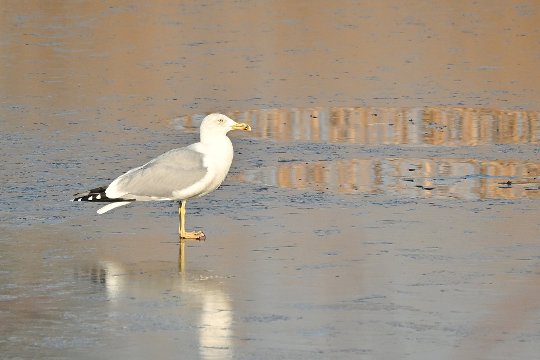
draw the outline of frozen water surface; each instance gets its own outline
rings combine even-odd
[[[540,7],[533,1],[480,1],[469,4],[429,6],[422,2],[293,2],[176,3],[171,1],[118,3],[83,1],[48,2],[12,2],[0,15],[0,84],[1,193],[0,200],[0,347],[1,358],[82,359],[533,359],[540,350],[540,225],[539,218],[540,134],[538,77]],[[168,150],[196,141],[198,123],[204,114],[217,110],[252,125],[252,134],[231,134],[236,153],[229,177],[218,191],[188,204],[188,228],[205,229],[207,242],[187,243],[185,270],[179,273],[176,203],[134,204],[99,217],[96,205],[69,203],[72,193],[98,186]]]

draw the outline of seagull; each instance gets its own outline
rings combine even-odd
[[[114,180],[107,186],[98,187],[82,193],[75,194],[72,201],[106,202],[110,203],[97,210],[97,214],[103,214],[115,208],[137,201],[178,201],[179,209],[179,239],[190,239],[201,240],[206,237],[203,231],[186,231],[185,224],[186,202],[191,199],[201,197],[217,189],[224,180],[228,172],[233,159],[233,146],[227,134],[231,130],[251,131],[251,127],[244,123],[238,123],[223,114],[213,113],[205,117],[200,126],[200,141],[184,147],[171,150],[155,158],[143,165],[130,170]]]

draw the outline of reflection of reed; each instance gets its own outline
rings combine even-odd
[[[231,114],[235,119],[251,123],[256,135],[263,138],[269,138],[279,141],[299,141],[366,144],[424,144],[453,146],[464,145],[535,143],[540,142],[540,117],[538,112],[514,111],[491,109],[451,108],[374,108],[352,107],[350,108],[329,108],[256,110]],[[183,121],[188,123],[188,117]]]
[[[357,159],[333,161],[279,163],[276,169],[264,169],[246,170],[238,175],[239,180],[261,183],[288,188],[345,193],[380,193],[399,194],[407,196],[436,196],[466,198],[518,198],[525,197],[540,198],[540,179],[540,163],[496,160],[486,161],[470,159],[400,159],[392,158],[390,159]]]

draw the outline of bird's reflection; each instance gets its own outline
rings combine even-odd
[[[122,287],[122,283],[124,280],[121,266],[113,262],[103,262],[98,265],[100,266],[91,267],[89,270],[89,276],[92,283],[97,284],[103,285],[106,291],[107,295],[107,299],[113,301],[119,297],[119,292]]]
[[[231,342],[232,336],[232,310],[229,298],[222,291],[214,291],[203,294],[202,309],[200,313],[199,330],[199,346],[200,354],[203,359],[217,359],[230,358],[232,354]]]
[[[185,239],[181,238],[179,240],[179,245],[178,264],[178,271],[181,273],[185,271],[185,256],[186,258],[185,249]]]
[[[164,313],[168,314],[166,319],[176,324],[167,326],[183,332],[188,331],[188,334],[182,333],[182,338],[191,337],[199,343],[199,354],[202,359],[232,358],[233,318],[233,310],[229,296],[222,289],[219,279],[207,273],[186,273],[185,268],[185,248],[180,247],[178,267],[185,271],[176,273],[168,262],[133,264],[124,264],[114,261],[101,261],[93,266],[76,271],[76,278],[80,281],[85,280],[104,289],[111,319],[131,319],[130,313],[134,308],[134,304],[140,303],[140,307],[135,306],[137,312],[138,328],[159,323]],[[134,339],[133,348],[146,345],[138,343]],[[129,329],[131,325],[122,323],[122,328]],[[175,301],[164,301],[164,293],[170,299]],[[146,324],[142,319],[146,319],[150,324]],[[179,336],[173,334],[174,339]]]

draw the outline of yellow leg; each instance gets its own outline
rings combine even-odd
[[[202,231],[188,232],[185,229],[185,212],[186,200],[182,200],[179,204],[179,222],[180,220],[179,229],[179,235],[180,239],[185,239],[202,240],[205,238],[205,234]]]

